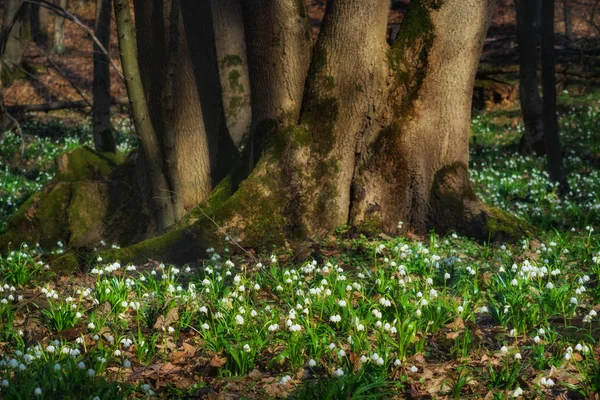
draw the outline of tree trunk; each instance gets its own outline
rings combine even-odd
[[[93,111],[92,115],[94,143],[96,151],[116,153],[116,145],[112,133],[112,126],[110,120],[110,67],[108,56],[102,52],[98,46],[94,42],[93,49],[93,61],[94,65],[93,88]],[[95,22],[94,33],[104,48],[108,51],[110,44],[110,30],[112,5],[110,0],[96,0],[96,18]]]
[[[30,15],[31,33],[33,41],[39,46],[43,48],[47,47],[48,41],[48,24],[49,12],[47,8],[43,7],[38,4],[31,4]]]
[[[281,82],[281,74],[267,74],[274,64],[263,59],[255,66],[251,49],[266,49],[251,41],[276,37],[277,26],[264,25],[259,39],[247,30],[251,83],[260,73],[264,96],[252,96],[253,101],[264,101],[262,112],[275,117],[273,130],[252,173],[236,190],[229,179],[218,185],[208,203],[193,213],[197,219],[193,224],[113,254],[121,259],[141,260],[150,257],[180,261],[200,256],[200,249],[216,245],[225,236],[240,239],[243,247],[255,247],[321,236],[346,223],[363,230],[396,233],[399,220],[414,232],[425,233],[433,227],[442,233],[454,230],[486,240],[522,235],[519,221],[480,202],[472,189],[468,175],[468,142],[472,88],[482,46],[494,2],[490,0],[449,0],[442,2],[412,1],[393,49],[385,43],[389,0],[330,0],[312,58],[300,114],[295,123],[293,115],[277,120],[276,104],[288,104],[293,111],[297,105],[286,96],[276,98],[271,95],[281,89],[273,82]],[[301,41],[289,43],[286,54],[300,54]],[[292,8],[292,2],[280,2]]]
[[[240,0],[211,0],[211,7],[214,24],[216,48],[218,57],[220,78],[222,89],[222,95],[225,112],[227,127],[232,138],[236,145],[240,145],[243,139],[249,132],[251,120],[250,95],[250,88],[246,50],[246,44]]]
[[[570,41],[573,41],[574,37],[573,38],[572,19],[572,13],[571,0],[563,0],[564,23],[565,25],[565,34],[566,38]]]
[[[542,39],[542,82],[544,117],[544,129],[548,170],[551,180],[558,184],[559,191],[562,195],[568,192],[569,188],[565,173],[559,136],[559,132],[557,116],[556,101],[555,65],[554,42],[554,0],[543,0],[542,5],[542,27],[541,31]]]
[[[52,52],[55,54],[61,54],[65,51],[64,32],[64,26],[65,18],[55,13],[54,20],[53,41],[53,45]],[[67,0],[59,0],[58,5],[64,9],[68,8],[67,7]]]
[[[252,118],[250,141],[250,166],[254,166],[260,157],[261,150],[283,126],[295,124],[298,120],[303,99],[304,86],[309,65],[312,44],[309,18],[303,1],[277,0],[262,0],[258,1],[242,0],[242,5],[247,45],[251,92]]]
[[[163,158],[158,139],[154,130],[148,109],[139,71],[132,24],[128,0],[114,0],[114,4],[121,59],[129,99],[135,127],[149,170],[153,200],[157,208],[157,223],[159,231],[165,230],[176,222],[171,199],[171,189],[163,169]]]
[[[169,60],[169,42],[171,2],[159,0],[134,0],[140,69],[154,128],[163,149],[169,132],[177,132],[174,141],[174,152],[177,163],[177,174],[181,182],[181,194],[185,209],[190,209],[205,200],[212,189],[227,173],[231,167],[236,150],[227,130],[223,108],[211,12],[209,2],[192,0],[182,0],[180,4],[181,10],[178,51],[176,57],[173,86],[174,96],[172,126],[168,128],[165,122],[170,119],[165,115],[164,93]]]
[[[22,63],[21,32],[22,26],[21,18],[18,18],[12,26],[11,25],[15,17],[21,6],[22,0],[6,0],[4,4],[4,11],[2,25],[2,36],[4,37],[8,36],[2,56],[2,60],[8,64],[19,65]]]
[[[516,4],[517,14],[517,33],[519,57],[519,93],[522,115],[525,127],[525,131],[520,143],[520,153],[543,155],[545,150],[543,131],[543,109],[542,100],[539,94],[537,73],[538,59],[537,39],[538,35],[535,25],[535,18],[539,11],[537,10],[538,2],[521,0]]]

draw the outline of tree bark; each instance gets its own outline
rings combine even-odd
[[[571,0],[563,0],[563,11],[564,15],[565,33],[566,38],[570,41],[573,41],[574,37],[573,38],[572,17],[572,13]]]
[[[92,115],[94,143],[96,151],[116,153],[116,146],[112,132],[112,126],[110,120],[110,67],[108,56],[101,51],[99,47],[94,42],[93,51],[93,61],[94,67],[93,86],[92,90],[93,94],[93,110]],[[95,22],[94,33],[105,49],[109,51],[110,41],[110,30],[112,5],[110,0],[96,0],[96,18]]]
[[[283,126],[295,124],[298,120],[303,99],[304,86],[309,66],[312,43],[309,19],[304,2],[285,0],[262,0],[258,1],[242,0],[242,6],[247,43],[248,65],[250,77],[252,114],[252,122],[250,130],[250,167],[254,166],[260,157],[262,149]]]
[[[537,43],[538,33],[535,27],[535,21],[539,5],[537,1],[520,1],[516,4],[517,14],[517,34],[519,57],[519,95],[522,115],[525,127],[525,131],[520,143],[520,153],[543,155],[545,151],[543,131],[543,106],[538,87],[537,69],[538,65],[538,54]]]
[[[245,35],[240,0],[211,0],[211,6],[214,25],[216,48],[218,57],[220,78],[222,89],[222,95],[227,127],[232,138],[236,145],[240,145],[249,132],[251,120],[250,93],[250,82],[248,72]]]
[[[544,129],[548,170],[550,179],[558,185],[559,193],[564,194],[568,192],[569,188],[565,173],[560,142],[557,116],[556,99],[555,63],[554,44],[554,0],[543,0],[542,5],[542,27],[541,31],[542,39],[542,82],[544,117]]]
[[[174,126],[168,127],[163,98],[169,55],[171,1],[153,0],[134,0],[140,69],[154,128],[163,149],[169,132],[177,132],[174,141],[174,151],[177,162],[177,174],[181,181],[181,194],[185,209],[189,210],[206,199],[212,189],[227,173],[231,167],[236,151],[235,146],[227,130],[223,108],[210,3],[205,1],[185,0],[180,1],[181,13],[179,32],[179,41],[173,85],[175,95],[173,100]]]
[[[38,4],[31,4],[30,15],[31,33],[33,41],[39,46],[43,48],[47,47],[48,41],[48,24],[49,12],[47,8],[43,7]]]
[[[8,64],[19,65],[22,63],[21,32],[22,28],[22,23],[21,18],[18,18],[12,26],[11,25],[15,17],[21,6],[22,0],[6,0],[4,4],[4,11],[2,25],[2,36],[4,37],[8,36],[2,56],[2,60]]]
[[[128,0],[114,0],[114,4],[121,60],[126,81],[126,86],[135,127],[148,166],[153,200],[157,209],[156,217],[159,231],[165,230],[175,223],[175,219],[168,180],[163,170],[163,157],[157,136],[154,130],[147,105],[139,69],[134,39],[133,29]]]
[[[55,14],[54,18],[53,41],[53,45],[52,52],[55,54],[61,54],[65,51],[64,32],[64,25],[65,19],[61,15]],[[67,7],[67,0],[59,0],[58,4],[61,8],[66,9]]]

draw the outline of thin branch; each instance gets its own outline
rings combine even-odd
[[[69,12],[63,8],[48,1],[44,0],[22,0],[25,2],[34,4],[38,4],[52,11],[56,14],[74,23],[82,29],[93,41],[98,47],[107,57],[109,61],[115,70],[120,78],[125,81],[124,75],[112,59],[106,49],[94,34],[93,31],[84,24],[73,14]]]
[[[85,103],[86,103],[91,107],[92,107],[92,103],[86,98],[84,94],[66,75],[56,64],[49,56],[38,47],[38,50],[40,50],[41,54],[45,56],[47,61],[51,64],[51,65],[63,78],[79,95]]]

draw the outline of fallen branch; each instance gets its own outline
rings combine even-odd
[[[91,107],[91,104],[85,101],[53,101],[53,102],[38,104],[32,104],[18,105],[6,106],[7,113],[16,114],[20,114],[30,112],[47,112],[56,110],[71,109],[81,109]],[[112,101],[111,104],[116,105],[123,105],[128,104],[128,101],[123,99],[117,99],[116,101]]]

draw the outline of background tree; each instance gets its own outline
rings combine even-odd
[[[565,36],[569,41],[573,41],[574,37],[573,38],[572,17],[572,3],[571,5],[572,0],[563,0],[563,9],[565,29]]]
[[[22,61],[21,34],[22,24],[22,18],[14,19],[21,6],[22,2],[21,0],[6,0],[4,3],[4,9],[2,25],[2,36],[7,38],[2,57],[3,62],[14,65],[20,65]]]
[[[53,40],[53,44],[52,51],[55,54],[62,54],[65,50],[64,24],[65,20],[64,17],[59,14],[55,14],[54,17]],[[58,0],[58,5],[63,9],[67,9],[67,0]]]
[[[110,120],[110,106],[111,102],[110,93],[110,66],[107,54],[104,53],[96,43],[93,44],[93,64],[94,72],[92,93],[93,91],[93,110],[92,115],[93,133],[95,149],[101,152],[116,152],[116,147],[112,132],[112,128]],[[110,0],[96,0],[96,16],[94,30],[95,35],[101,43],[105,50],[109,50],[110,46],[110,33],[112,4]]]
[[[215,42],[218,59],[224,111],[228,130],[234,142],[238,145],[242,142],[243,137],[249,132],[251,120],[250,90],[245,35],[240,0],[212,0],[211,5],[214,27]]]
[[[540,11],[541,4],[537,1],[517,0],[515,4],[517,20],[517,34],[519,61],[519,96],[521,109],[525,130],[520,145],[520,152],[527,154],[534,153],[541,156],[545,153],[545,147],[543,127],[543,106],[538,87],[538,29],[536,29],[536,18]]]
[[[542,58],[542,82],[544,117],[544,130],[548,170],[551,179],[559,185],[559,191],[564,194],[570,190],[567,181],[564,167],[559,135],[559,130],[557,117],[556,98],[555,60],[554,47],[554,0],[542,0],[542,21],[541,30],[542,42],[541,46]]]

